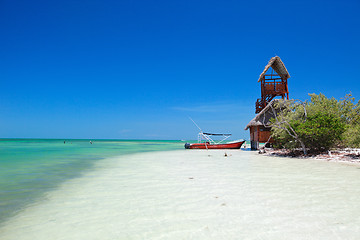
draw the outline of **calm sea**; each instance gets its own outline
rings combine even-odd
[[[0,139],[0,223],[6,219],[20,211],[28,205],[40,198],[46,191],[52,190],[64,181],[78,176],[91,169],[94,163],[99,160],[110,157],[134,153],[156,151],[183,149],[183,142],[179,141],[159,141],[137,140],[90,140],[83,140],[45,139]]]

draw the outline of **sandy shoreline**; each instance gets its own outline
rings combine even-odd
[[[295,153],[295,154],[288,150],[279,150],[268,148],[266,148],[265,151],[264,155],[266,156],[281,157],[287,157],[303,159],[321,160],[326,161],[332,162],[336,162],[352,164],[359,164],[360,166],[360,149],[346,149],[332,150],[327,153],[315,154],[309,154],[308,156],[304,156],[300,150]]]
[[[0,226],[0,239],[5,240],[50,239],[85,239],[251,239],[357,239],[360,233],[360,220],[357,214],[360,210],[358,169],[351,166],[293,159],[291,161],[276,157],[265,157],[256,152],[237,150],[218,151],[214,150],[178,150],[179,151],[142,153],[107,159],[98,163],[93,170],[78,178],[67,181],[56,190],[46,194],[42,200],[29,206],[17,215]]]

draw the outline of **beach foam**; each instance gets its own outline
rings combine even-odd
[[[178,151],[144,153],[111,158],[98,162],[93,171],[89,172],[78,178],[67,181],[56,190],[47,193],[43,200],[28,207],[0,227],[0,239],[133,239],[357,239],[360,234],[360,204],[358,200],[360,179],[358,167],[323,162],[261,156],[254,152],[235,150],[226,150],[228,157],[224,157],[225,151],[182,150]]]

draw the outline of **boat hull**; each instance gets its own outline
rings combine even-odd
[[[199,143],[194,143],[192,144],[186,143],[185,146],[186,149],[240,149],[242,145],[245,141],[238,141],[240,142],[235,142],[220,144]]]

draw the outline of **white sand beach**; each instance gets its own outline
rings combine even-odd
[[[360,165],[360,149],[353,148],[343,149],[334,149],[325,153],[308,154],[307,157],[303,155],[301,150],[297,150],[297,153],[293,154],[290,150],[282,149],[276,149],[268,148],[259,150],[267,156],[290,157],[295,157],[299,159],[318,160],[333,162],[343,163],[356,165]]]
[[[83,239],[237,239],[358,239],[360,235],[360,180],[358,167],[334,163],[296,159],[262,156],[254,152],[238,150],[216,151],[181,150],[177,151],[144,153],[108,159],[98,162],[95,168],[78,178],[67,181],[56,190],[46,194],[42,200],[28,207],[0,227],[0,240]],[[224,157],[225,151],[229,157]]]

